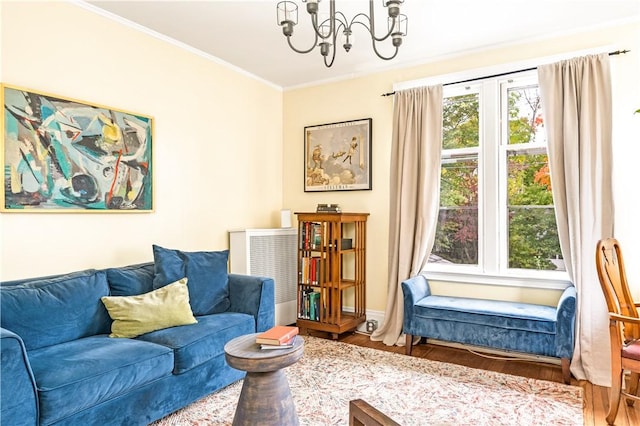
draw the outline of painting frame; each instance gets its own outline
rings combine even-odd
[[[0,125],[0,161],[3,165],[0,213],[150,213],[155,211],[153,160],[154,120],[151,116],[0,82],[0,96],[4,113]]]
[[[372,190],[372,118],[351,120],[304,127],[304,192],[346,191],[367,190]]]

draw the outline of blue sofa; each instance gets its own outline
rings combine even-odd
[[[562,294],[556,307],[513,302],[432,295],[428,281],[422,274],[402,282],[404,308],[403,331],[406,335],[406,354],[411,355],[413,336],[422,337],[503,350],[560,358],[565,384],[570,382],[570,361],[573,353],[574,341],[574,328],[576,304],[576,291],[574,286],[567,287]]]
[[[102,296],[131,296],[152,291],[159,272],[152,262],[123,267],[81,271],[63,275],[0,283],[0,424],[9,426],[32,425],[145,425],[195,401],[242,378],[245,374],[226,365],[223,347],[231,339],[241,335],[263,331],[274,325],[274,281],[268,278],[222,273],[214,274],[223,293],[222,308],[213,314],[199,315],[193,310],[198,323],[161,329],[132,338],[110,338],[111,317],[101,301]],[[194,296],[189,286],[190,299],[197,304],[203,300],[202,294]]]

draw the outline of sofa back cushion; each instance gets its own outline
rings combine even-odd
[[[105,271],[87,270],[43,279],[23,280],[18,284],[0,286],[0,325],[17,334],[22,338],[27,350],[35,349],[94,335],[110,333],[111,320],[100,298],[110,294]]]
[[[226,312],[230,306],[228,280],[228,250],[208,252],[188,252],[160,247],[153,244],[155,274],[153,284],[155,290],[183,278],[188,278],[188,287],[191,307],[194,315],[207,315],[217,313]]]
[[[143,263],[120,267],[106,269],[107,277],[110,289],[110,296],[132,296],[147,293],[153,290],[154,266],[153,262]]]

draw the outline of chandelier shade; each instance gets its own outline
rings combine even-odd
[[[395,58],[403,41],[403,37],[407,35],[408,19],[406,15],[400,13],[400,8],[404,0],[382,0],[383,7],[387,8],[388,15],[386,31],[380,36],[376,34],[374,10],[374,0],[369,0],[369,15],[358,13],[349,21],[342,12],[336,11],[335,0],[329,0],[329,17],[325,19],[319,19],[319,4],[321,0],[303,0],[313,28],[314,38],[310,46],[305,49],[297,49],[291,40],[294,33],[294,28],[298,23],[298,6],[295,1],[280,1],[277,5],[277,21],[291,49],[298,53],[306,54],[318,47],[327,67],[331,67],[335,59],[337,42],[341,43],[345,51],[349,52],[353,45],[354,37],[353,29],[358,25],[364,27],[370,36],[373,50],[378,57],[384,60],[390,60]],[[390,39],[394,51],[389,55],[384,55],[379,52],[377,44]]]

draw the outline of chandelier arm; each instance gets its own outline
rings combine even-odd
[[[324,37],[320,31],[320,27],[326,23],[329,19],[327,19],[318,24],[318,18],[317,13],[312,15],[311,14],[310,20],[311,18],[312,27],[314,30],[316,37],[316,43],[318,38],[320,38],[324,40],[329,37],[329,35],[325,36]]]
[[[312,15],[312,25],[317,36],[324,40],[328,39],[334,33],[335,23],[335,0],[330,0],[330,17],[318,25],[317,17],[317,13]],[[329,33],[325,37],[320,31],[320,27],[326,23],[329,20]]]
[[[395,26],[397,17],[394,17],[394,25],[390,26],[388,33],[384,36],[380,38],[376,37],[375,26],[374,9],[374,5],[373,0],[369,0],[369,5],[370,15],[369,19],[370,27],[369,33],[370,32],[372,38],[376,41],[383,41],[387,39],[392,33]]]
[[[328,64],[327,61],[327,56],[324,57],[324,63],[327,68],[329,68],[332,66],[335,59],[335,52],[336,54],[335,44],[332,49],[333,51],[332,57],[330,62]]]
[[[390,60],[394,58],[398,54],[399,50],[399,46],[395,46],[395,50],[392,56],[388,57],[386,57],[380,54],[377,49],[376,44],[376,43],[373,39],[372,41],[372,46],[375,53],[380,59],[386,60]]]
[[[314,42],[310,48],[306,50],[300,50],[293,46],[292,42],[291,41],[291,36],[286,36],[289,47],[293,50],[298,53],[305,54],[310,52],[315,48],[317,47],[318,41],[318,36],[316,33]]]
[[[385,37],[381,38],[376,38],[373,33],[371,29],[367,26],[367,24],[360,21],[353,21],[351,25],[356,24],[362,25],[371,35],[372,41],[375,44],[376,41],[380,42],[386,40],[392,33],[393,32],[389,32]]]
[[[341,27],[347,28],[345,24],[341,21],[339,20],[340,24],[335,28],[337,29],[333,32],[332,55],[331,60],[328,64],[327,59],[327,55],[323,58],[325,66],[329,69],[333,64],[335,59],[336,53],[336,47],[337,35]]]
[[[346,28],[347,28],[347,24],[348,20],[344,14],[341,12],[339,11],[335,13],[336,19],[336,21]],[[339,24],[336,29],[336,32],[338,32],[340,27]]]

